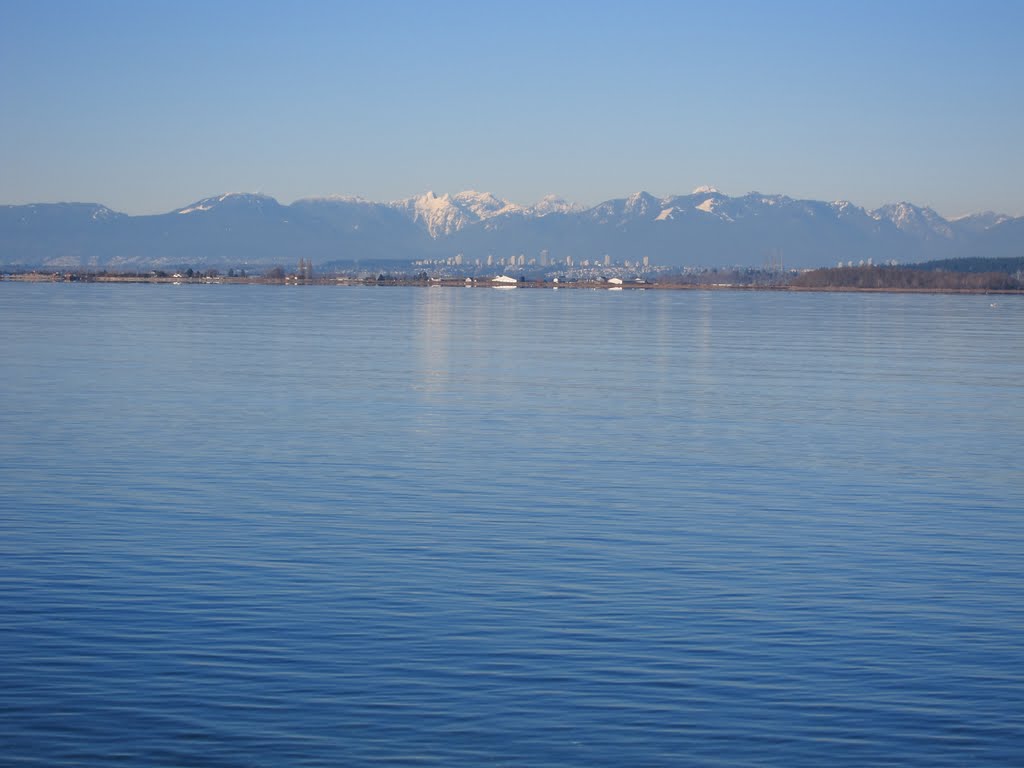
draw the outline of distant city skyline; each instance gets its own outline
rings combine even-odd
[[[1024,52],[1019,44],[1024,5],[1016,2],[865,2],[850,6],[806,2],[707,4],[675,2],[484,5],[452,2],[359,4],[307,2],[285,7],[267,2],[43,2],[30,4],[1,0],[0,62],[9,75],[0,87],[0,204],[89,200],[129,214],[163,213],[199,199],[228,192],[262,192],[283,201],[336,194],[388,200],[474,189],[525,205],[552,193],[586,206],[642,190],[661,198],[707,184],[733,196],[755,191],[819,200],[847,199],[866,209],[901,200],[932,208],[947,218],[985,210],[1023,216]]]

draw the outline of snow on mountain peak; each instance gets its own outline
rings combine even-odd
[[[98,221],[112,218],[119,215],[104,205],[98,205],[91,215],[91,218]]]
[[[428,190],[425,194],[415,198],[415,205],[418,210],[442,210],[450,205],[450,196],[446,193],[441,196],[437,196],[432,190]]]
[[[1011,220],[1013,217],[991,211],[984,211],[954,218],[951,221],[961,227],[965,227],[974,231],[984,231],[1003,223]]]
[[[528,213],[538,216],[543,216],[555,213],[568,213],[577,212],[583,210],[582,206],[567,201],[563,198],[554,194],[548,194],[527,210]]]
[[[361,196],[355,195],[333,194],[301,198],[295,202],[306,203],[340,203],[369,204],[374,204],[373,201]]]
[[[836,200],[831,203],[831,206],[836,210],[837,214],[841,216],[859,213],[864,214],[859,208],[849,201],[845,200]]]
[[[892,223],[899,230],[921,236],[928,236],[933,235],[946,239],[952,239],[955,235],[948,222],[932,209],[928,207],[922,208],[907,202],[900,202],[893,204],[888,204],[869,212],[870,217],[880,221],[886,220]]]
[[[461,229],[465,224],[464,215],[461,210],[452,205],[451,200],[448,193],[438,197],[432,190],[428,190],[424,195],[404,201],[403,207],[412,215],[413,221],[423,223],[432,238]]]
[[[432,238],[449,235],[462,229],[469,224],[507,213],[519,212],[523,210],[518,206],[496,197],[492,193],[468,190],[452,195],[445,193],[439,197],[431,190],[420,196],[395,202],[391,205],[403,211],[415,222],[422,223]]]
[[[215,200],[212,198],[207,198],[187,207],[178,210],[177,214],[188,214],[196,212],[202,212],[210,210],[214,207]]]
[[[506,213],[517,212],[521,210],[520,206],[498,198],[488,192],[481,193],[474,190],[468,190],[456,194],[453,199],[460,206],[469,209],[478,219],[484,219]]]
[[[272,197],[260,193],[230,192],[218,196],[205,198],[183,209],[179,209],[176,213],[181,214],[209,211],[226,202],[235,203],[247,203],[261,205],[267,201],[277,203]]]
[[[695,195],[704,194],[720,194],[720,191],[716,188],[712,186],[706,185],[702,185],[694,189],[691,194]]]
[[[715,196],[709,196],[700,203],[694,206],[695,209],[707,214],[713,215],[726,222],[732,222],[735,220],[725,211],[729,210],[727,203],[721,197]],[[703,193],[714,195],[717,193]]]
[[[627,199],[625,205],[626,212],[633,215],[645,215],[651,210],[656,207],[660,210],[659,201],[647,192],[641,191],[631,194]]]

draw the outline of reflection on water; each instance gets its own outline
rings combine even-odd
[[[416,306],[415,328],[412,329],[421,351],[420,363],[421,385],[424,392],[435,394],[448,390],[451,384],[449,376],[449,348],[452,343],[452,303],[459,296],[459,292],[436,287],[429,290],[416,292],[414,299]]]
[[[0,707],[4,757],[13,764],[66,765],[482,765],[1011,765],[1019,762],[1024,704],[1024,490],[1019,475],[1024,302],[960,296],[684,292],[524,291],[331,287],[0,285],[0,319],[5,335],[0,417]]]

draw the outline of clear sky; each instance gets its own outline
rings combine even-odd
[[[224,191],[262,191],[286,203],[301,197],[343,193],[378,200],[473,188],[526,204],[550,192],[587,205],[643,189],[662,196],[709,184],[733,195],[756,191],[827,200],[846,199],[868,207],[903,200],[931,206],[947,217],[988,209],[1024,216],[1024,3],[1017,0],[805,2],[637,2],[563,1],[471,2],[165,0],[0,0],[0,203],[91,201],[133,214],[163,212]]]

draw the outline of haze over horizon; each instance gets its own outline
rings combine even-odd
[[[22,4],[3,0],[0,61],[11,75],[0,88],[5,106],[0,123],[0,204],[90,200],[133,215],[166,212],[198,199],[233,191],[262,192],[283,201],[338,194],[385,201],[475,188],[524,205],[553,193],[588,207],[641,189],[662,197],[710,184],[734,196],[755,190],[817,200],[846,199],[867,208],[904,200],[932,208],[947,218],[985,210],[1023,216],[1024,136],[1024,53],[1019,45],[1024,5],[996,0],[981,3],[867,2],[852,8],[795,2],[766,6],[745,1],[726,8],[652,1],[628,7],[610,3],[475,5],[455,2],[358,4],[306,3],[287,9],[270,3],[124,2]]]

